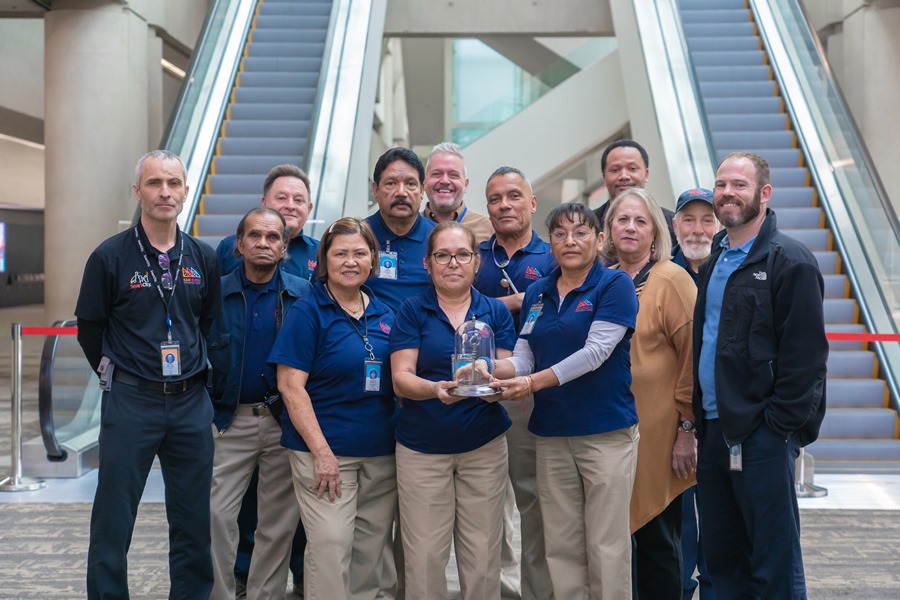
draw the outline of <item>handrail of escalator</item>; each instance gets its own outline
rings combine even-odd
[[[822,207],[831,225],[836,246],[844,260],[844,267],[856,295],[863,321],[870,331],[881,333],[897,333],[900,329],[894,315],[900,313],[900,282],[895,281],[900,263],[900,231],[896,214],[837,84],[831,75],[826,57],[807,16],[797,0],[751,0],[750,4],[774,70],[820,198]],[[875,348],[894,403],[900,399],[900,347],[896,344],[875,343]]]
[[[308,174],[313,185],[312,200],[314,204],[312,235],[320,237],[322,224],[330,223],[342,216],[347,209],[349,180],[356,158],[368,163],[369,143],[371,132],[371,107],[362,99],[369,88],[374,88],[373,77],[377,79],[386,0],[334,0],[331,20],[321,74],[308,156]]]
[[[634,3],[634,11],[647,68],[648,80],[667,162],[673,195],[711,180],[714,173],[713,153],[706,123],[702,114],[696,80],[692,71],[686,44],[674,0],[657,0],[649,3]]]
[[[181,155],[186,165],[188,193],[183,210],[178,219],[180,228],[185,229],[192,223],[202,196],[204,183],[241,60],[246,39],[253,22],[257,0],[215,0],[208,14],[179,94],[178,101],[159,147]]]
[[[46,336],[41,356],[39,375],[38,404],[39,412],[39,423],[42,437],[48,460],[53,461],[66,461],[67,453],[61,446],[56,436],[56,429],[53,414],[53,396],[52,392],[53,368],[60,335]],[[77,323],[73,320],[55,322],[53,326],[73,326]]]

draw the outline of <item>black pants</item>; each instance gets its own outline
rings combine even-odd
[[[103,394],[101,408],[100,458],[97,489],[92,509],[87,571],[87,595],[90,600],[123,600],[129,598],[127,579],[127,554],[131,541],[138,507],[154,457],[159,456],[165,487],[165,501],[169,532],[169,548],[170,598],[190,600],[209,598],[213,581],[210,551],[210,492],[214,449],[212,435],[213,409],[205,387],[198,382],[183,394],[167,395],[115,382],[111,391]]]
[[[682,497],[679,496],[660,514],[636,531],[633,535],[632,569],[633,573],[633,598],[641,600],[682,600],[682,573],[683,567],[681,543],[682,518]]]

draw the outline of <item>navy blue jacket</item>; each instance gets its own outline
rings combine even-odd
[[[825,412],[825,383],[828,348],[824,327],[824,282],[815,258],[803,244],[777,230],[775,213],[767,208],[767,216],[743,264],[731,275],[726,284],[718,332],[715,361],[715,383],[720,425],[728,445],[740,443],[763,423],[785,439],[795,434],[803,446],[816,440]],[[725,234],[724,230],[715,235],[711,257],[700,267],[699,293],[695,307],[693,337],[695,374],[699,368],[709,275],[723,250],[720,243]],[[693,414],[703,415],[702,392],[698,378],[694,377]]]
[[[207,340],[208,354],[212,369],[212,389],[209,390],[214,410],[214,424],[221,434],[227,428],[233,419],[239,402],[241,379],[243,364],[246,316],[246,305],[241,278],[241,273],[239,269],[221,278],[222,298],[222,316],[214,322]],[[311,284],[307,281],[278,269],[276,273],[281,279],[280,286],[283,305],[283,315],[287,313],[295,301],[310,292],[312,288]],[[248,350],[268,356],[272,348],[253,348]]]

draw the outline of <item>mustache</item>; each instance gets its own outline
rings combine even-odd
[[[712,238],[705,235],[699,234],[694,234],[684,237],[682,243],[695,243],[712,244]]]
[[[406,206],[412,209],[412,205],[411,201],[405,198],[399,198],[392,201],[390,207],[392,208],[398,206]]]

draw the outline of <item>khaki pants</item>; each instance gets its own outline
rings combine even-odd
[[[635,426],[601,434],[570,437],[539,437],[537,441],[537,482],[543,514],[547,561],[555,598],[562,600],[630,600],[632,596],[631,567],[631,540],[629,522],[630,501],[636,465],[639,434]]]
[[[406,596],[408,600],[445,600],[448,595],[445,572],[449,559],[451,540],[455,541],[457,563],[463,600],[497,600],[500,596],[500,553],[503,511],[507,474],[507,441],[502,435],[478,449],[460,454],[426,454],[413,451],[397,443],[397,477],[402,535],[405,556]]]
[[[299,509],[292,490],[288,451],[280,446],[281,428],[273,416],[255,416],[246,412],[248,407],[240,407],[230,426],[220,435],[213,425],[215,451],[210,501],[211,515],[211,550],[213,562],[214,584],[210,599],[215,600],[233,599],[235,595],[234,567],[238,541],[237,518],[243,497],[255,467],[259,465],[258,506],[258,522],[247,584],[248,598],[283,598],[286,588],[292,540],[299,521]]]
[[[501,596],[503,600],[552,600],[553,594],[546,559],[542,518],[536,479],[536,438],[527,428],[534,404],[533,396],[529,396],[520,401],[502,402],[513,424],[506,432],[509,454],[509,481],[507,489],[507,498],[504,509],[504,539],[501,557]],[[521,592],[508,590],[507,583],[510,579],[509,564],[514,570],[517,566],[513,545],[515,507],[519,510],[521,525]]]
[[[290,461],[294,479],[294,486],[307,536],[307,545],[304,564],[304,595],[311,600],[375,600],[382,585],[382,564],[385,547],[389,544],[391,529],[395,514],[397,497],[395,460],[393,455],[374,457],[337,457],[340,468],[342,497],[330,502],[325,494],[320,500],[312,489],[314,478],[314,458],[310,452],[290,451]]]

